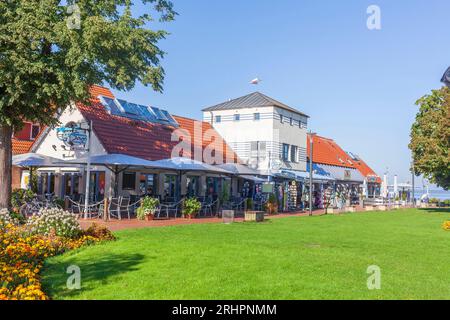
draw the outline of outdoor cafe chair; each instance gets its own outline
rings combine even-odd
[[[111,219],[111,217],[116,218],[119,220],[121,220],[121,216],[120,207],[121,197],[116,197],[118,198],[111,198],[109,202],[109,206],[108,210],[109,214],[109,219]]]
[[[183,199],[175,203],[169,203],[161,204],[160,206],[160,210],[166,213],[166,216],[168,220],[173,212],[174,215],[174,218],[177,218],[179,211],[181,211],[181,208],[184,200]]]
[[[203,203],[200,210],[200,214],[202,214],[203,213],[205,217],[210,213],[210,216],[213,216],[213,208],[217,205],[219,200],[215,200],[215,201],[207,203]]]
[[[120,209],[120,214],[123,212],[127,214],[129,220],[130,218],[130,209],[131,211],[130,201],[131,201],[129,197],[122,197],[120,202],[120,206],[119,211]]]
[[[103,212],[103,201],[100,201],[100,202],[88,204],[87,209],[87,218],[100,218]],[[86,214],[85,209],[86,208],[85,204],[81,202],[77,202],[71,199],[71,198],[67,196],[65,197],[69,203],[71,207],[71,211],[72,213],[77,215],[79,219],[81,216],[82,218]],[[77,212],[74,211],[76,210]]]

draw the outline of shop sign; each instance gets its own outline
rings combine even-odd
[[[86,129],[81,128],[78,124],[73,123],[67,126],[56,128],[57,138],[63,142],[66,146],[73,150],[77,149],[78,150],[86,148],[87,138],[87,134]]]
[[[344,180],[351,180],[351,171],[349,170],[344,170]]]
[[[271,183],[263,183],[262,186],[262,192],[265,193],[273,193],[274,191],[274,185]]]

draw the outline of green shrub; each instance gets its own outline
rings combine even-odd
[[[247,198],[246,201],[246,209],[251,211],[251,209],[252,211],[254,207],[254,203],[252,198]]]
[[[18,208],[20,207],[27,202],[29,202],[34,196],[34,192],[28,189],[22,189],[18,188],[20,189],[15,189],[12,191],[11,198],[11,203],[13,207]]]
[[[92,223],[92,224],[88,229],[83,232],[83,235],[88,236],[90,236],[103,241],[104,240],[115,240],[116,238],[111,231],[107,228],[103,226],[101,226],[95,223]]]
[[[53,201],[54,204],[60,208],[64,209],[65,207],[65,203],[64,199],[57,198],[56,197]]]

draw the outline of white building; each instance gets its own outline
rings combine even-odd
[[[305,114],[259,92],[251,94],[203,109],[203,120],[210,123],[219,133],[240,158],[249,165],[264,172],[270,170],[272,172],[285,169],[289,170],[306,171],[306,164],[307,122],[309,117]]]

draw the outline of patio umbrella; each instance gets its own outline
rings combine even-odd
[[[89,159],[91,165],[98,166],[103,166],[107,168],[114,173],[115,177],[114,193],[116,197],[118,193],[118,182],[117,175],[131,167],[159,168],[161,168],[154,164],[154,162],[139,158],[122,154],[108,154],[104,155],[99,155],[77,159],[65,161],[60,163],[67,164],[78,164],[87,165]]]
[[[216,165],[216,167],[223,169],[232,173],[236,175],[246,175],[255,176],[260,174],[261,173],[257,170],[251,168],[246,165],[241,164],[237,163],[224,163],[226,164]]]
[[[229,175],[234,173],[221,168],[198,161],[189,158],[179,157],[175,157],[173,158],[165,159],[151,162],[153,166],[160,168],[179,171],[185,172],[190,171],[199,171],[212,173],[223,174]]]
[[[22,154],[13,156],[12,159],[12,165],[20,167],[30,168],[31,167],[49,167],[60,166],[55,164],[57,163],[55,162],[60,162],[62,160],[55,158],[35,153],[25,153],[27,154]]]
[[[30,173],[29,185],[31,188],[33,168],[50,167],[61,166],[55,163],[62,161],[59,159],[44,155],[35,153],[25,153],[27,154],[14,155],[12,158],[12,165],[15,166],[28,169]]]
[[[156,161],[151,161],[157,167],[161,168],[178,171],[179,175],[178,177],[179,181],[177,191],[177,198],[181,198],[181,178],[183,173],[195,171],[226,175],[232,174],[232,172],[227,171],[216,166],[210,165],[206,163],[183,157],[175,157]]]

